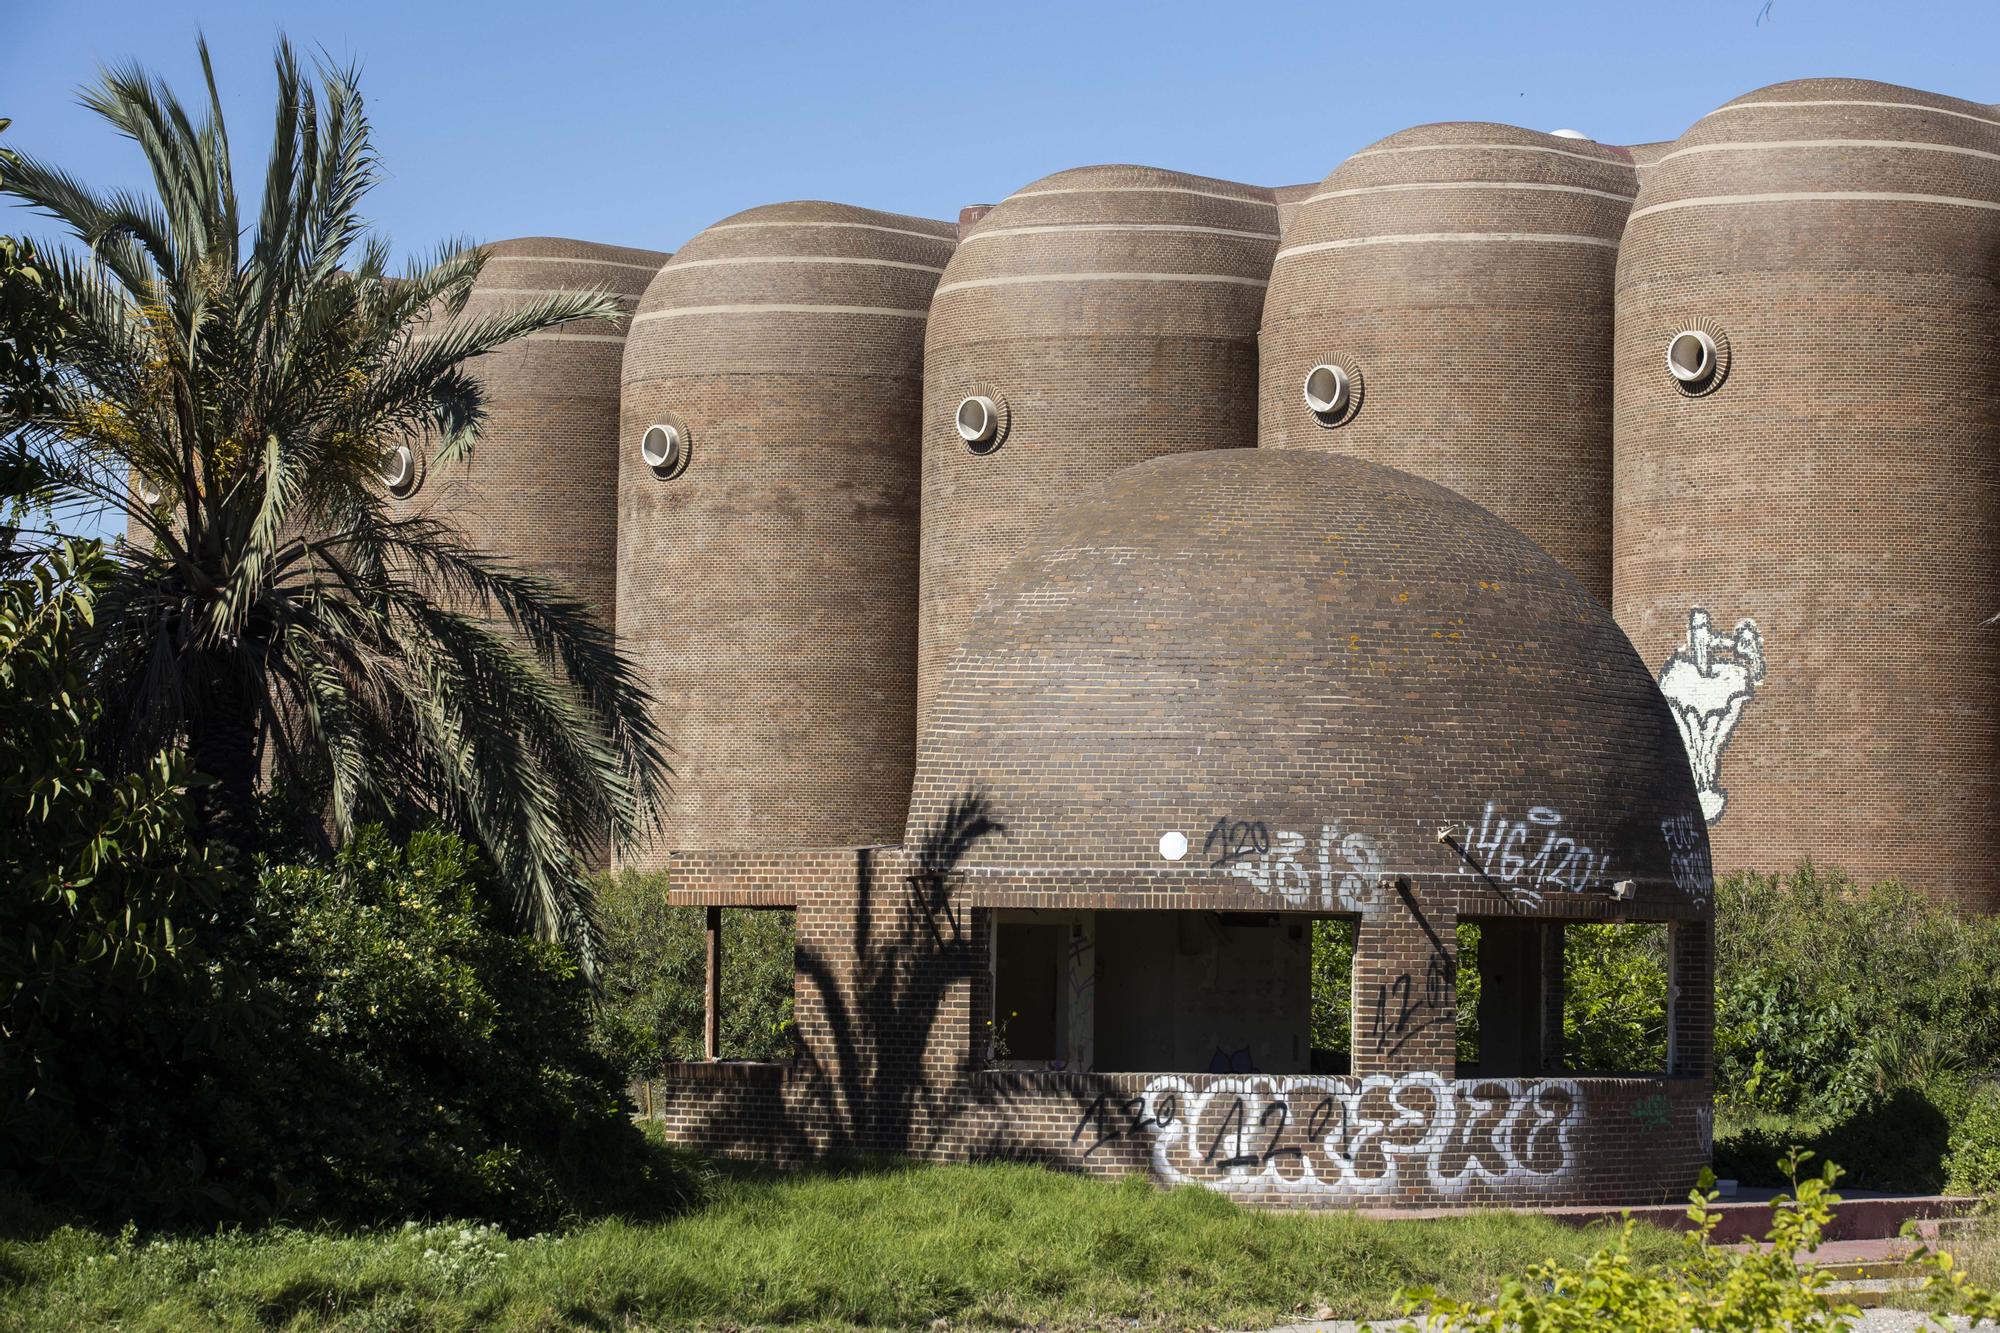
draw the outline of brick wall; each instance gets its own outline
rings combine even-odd
[[[1453,1078],[1454,966],[1430,968],[1402,1039],[1396,1006],[1377,1021],[1369,999],[1378,985],[1396,997],[1395,978],[1436,960],[1430,932],[1451,940],[1450,888],[1412,886],[1411,899],[1430,903],[1421,924],[1410,911],[1364,923],[1355,968],[1355,1072],[1352,1077],[1022,1071],[987,1067],[992,911],[962,898],[939,868],[933,846],[851,849],[841,872],[828,857],[792,855],[786,896],[798,901],[796,1014],[801,1054],[789,1064],[672,1065],[649,1085],[654,1113],[672,1139],[706,1151],[791,1165],[833,1150],[888,1151],[936,1161],[1023,1159],[1107,1177],[1141,1172],[1165,1184],[1197,1182],[1259,1206],[1418,1207],[1488,1204],[1615,1204],[1681,1198],[1708,1157],[1708,1070],[1682,1056],[1672,1078],[1597,1078],[1551,1072],[1515,1078]],[[1709,1021],[1690,983],[1705,976],[1706,951],[1676,949],[1676,1022]],[[727,871],[712,863],[700,888],[681,891],[728,896]],[[769,891],[768,866],[751,865],[755,893]],[[1686,937],[1707,943],[1705,922]]]
[[[1266,189],[1151,168],[1107,165],[1066,171],[1025,186],[969,226],[933,301],[924,359],[922,543],[918,707],[924,719],[952,653],[991,582],[1049,515],[1083,488],[1129,464],[1174,452],[1255,444],[1256,329],[1277,236],[1277,209]],[[1005,407],[1005,433],[996,449],[972,454],[953,426],[958,402],[974,394],[990,396]]]
[[[2000,635],[1979,623],[2000,607],[2000,337],[1992,257],[2000,251],[2000,114],[1986,106],[1865,80],[1829,79],[1780,84],[1745,95],[1701,120],[1648,166],[1618,263],[1616,362],[1615,613],[1651,669],[1666,673],[1706,756],[1705,802],[1718,869],[1780,871],[1807,857],[1867,879],[1895,876],[1967,908],[2000,908],[1992,851],[2000,802]],[[1698,392],[1681,387],[1666,370],[1668,340],[1688,328],[1719,338],[1727,368]]]
[[[1601,601],[1610,596],[1611,341],[1613,277],[1618,241],[1638,181],[1631,163],[1610,147],[1500,125],[1449,123],[1404,130],[1353,155],[1291,211],[1265,307],[1261,340],[1258,444],[1268,448],[1307,448],[1352,454],[1439,481],[1492,510],[1546,548]],[[1330,427],[1311,412],[1302,392],[1307,372],[1324,361],[1360,375],[1359,406]]]
[[[672,850],[852,845],[896,837],[905,810],[913,751],[921,349],[930,296],[956,241],[954,225],[826,203],[804,202],[766,206],[724,219],[689,242],[645,291],[626,348],[618,461],[619,642],[652,692],[675,772],[656,844],[620,850],[624,864],[657,869]],[[683,472],[660,477],[638,454],[639,436],[652,423],[679,424],[692,452]]]

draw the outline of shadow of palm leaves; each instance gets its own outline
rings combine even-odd
[[[861,850],[852,928],[841,950],[832,939],[800,939],[799,976],[813,989],[826,1024],[821,1051],[830,1052],[832,1069],[825,1068],[810,1043],[802,1060],[820,1075],[822,1113],[829,1130],[827,1149],[887,1152],[919,1151],[938,1142],[946,1126],[945,1090],[961,1083],[973,1049],[934,1052],[932,1037],[954,991],[969,986],[973,933],[950,901],[951,874],[979,840],[1005,831],[984,791],[956,796],[942,816],[921,835],[912,851],[915,869],[905,877],[902,898],[878,904],[878,851]]]

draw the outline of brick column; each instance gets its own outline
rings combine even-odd
[[[1566,986],[1565,924],[1559,920],[1540,923],[1541,939],[1541,1021],[1542,1029],[1539,1072],[1548,1075],[1560,1075],[1566,1068],[1566,1042],[1564,1018]]]
[[[1424,903],[1422,893],[1405,888],[1397,890],[1382,908],[1363,916],[1358,927],[1352,979],[1352,1073],[1357,1075],[1435,1071],[1451,1078],[1455,1071],[1456,987],[1456,912],[1450,907]]]
[[[1685,1077],[1712,1077],[1713,1011],[1713,922],[1708,920],[1670,922],[1669,933],[1668,1066],[1670,1075]]]

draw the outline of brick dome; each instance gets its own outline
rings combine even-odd
[[[964,798],[983,793],[1006,833],[976,842],[955,868],[969,903],[1368,912],[1408,880],[1426,900],[1453,900],[1458,911],[1586,915],[1615,900],[1649,919],[1707,913],[1706,841],[1681,741],[1650,673],[1600,603],[1522,533],[1444,487],[1380,465],[1314,451],[1222,451],[1159,458],[1120,472],[1061,512],[998,579],[943,680],[920,751],[907,840],[921,846]]]
[[[1404,130],[1353,155],[1295,207],[1274,266],[1263,316],[1260,375],[1260,445],[1344,453],[1413,471],[1473,498],[1542,543],[1601,600],[1610,594],[1610,365],[1614,266],[1619,238],[1638,180],[1624,150],[1505,125],[1448,122]],[[1318,365],[1334,365],[1352,380],[1338,409],[1316,411],[1307,403],[1307,377]]]
[[[652,692],[674,770],[661,847],[622,851],[624,864],[660,865],[667,850],[846,846],[892,840],[902,821],[913,754],[920,385],[923,333],[930,297],[956,241],[952,224],[827,203],[797,202],[760,207],[724,219],[693,238],[655,278],[637,309],[624,360],[618,520],[619,640]],[[672,443],[645,443],[654,427],[673,429]]]
[[[590,322],[532,334],[469,364],[485,389],[487,415],[470,458],[422,474],[423,459],[406,503],[450,517],[473,543],[531,572],[548,577],[595,609],[607,628],[614,622],[619,374],[627,325]],[[484,247],[488,257],[468,299],[463,318],[482,318],[555,292],[605,288],[630,311],[668,254],[552,237],[504,240]]]
[[[992,209],[967,232],[937,290],[926,339],[924,375],[922,580],[919,649],[919,709],[927,704],[974,607],[996,573],[1055,506],[1121,467],[1171,452],[1255,444],[1257,325],[1278,231],[1276,206],[1268,189],[1147,167],[1095,166],[1056,173],[1023,188]],[[990,398],[999,416],[991,440],[969,442],[959,434],[956,412],[966,397]]]
[[[1618,259],[1614,610],[1687,726],[1720,869],[1785,870],[1805,856],[1870,879],[1892,875],[1973,908],[2000,907],[1992,835],[2000,810],[2000,636],[1980,624],[2000,603],[2000,297],[1992,279],[2000,258],[2000,115],[1980,104],[1867,80],[1819,79],[1779,84],[1742,96],[1704,117],[1648,168]]]

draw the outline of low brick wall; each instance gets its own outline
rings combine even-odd
[[[1709,928],[1705,920],[1673,922],[1671,984],[1677,1018],[1669,1052],[1673,1077],[1594,1077],[1551,1071],[1514,1077],[1453,1077],[1454,963],[1436,941],[1451,939],[1459,905],[1456,881],[1400,887],[1360,918],[1355,993],[1408,997],[1392,1029],[1357,1029],[1357,1070],[1348,1076],[1056,1072],[986,1067],[994,911],[958,900],[921,851],[888,847],[785,854],[688,856],[676,893],[741,902],[747,894],[780,893],[798,902],[795,1009],[799,1057],[785,1064],[722,1063],[673,1065],[651,1084],[654,1113],[670,1139],[709,1153],[793,1165],[836,1151],[864,1150],[936,1161],[1027,1160],[1105,1177],[1141,1173],[1164,1184],[1195,1183],[1262,1206],[1362,1208],[1639,1205],[1680,1201],[1710,1157]]]
[[[669,1064],[647,1081],[653,1119],[660,1122],[667,1140],[718,1156],[759,1160],[782,1166],[801,1165],[814,1155],[800,1108],[786,1099],[794,1074],[788,1063],[720,1061]]]
[[[1349,1077],[1187,1074],[1090,1074],[979,1070],[941,1099],[943,1130],[909,1151],[938,1160],[1026,1160],[1105,1177],[1143,1173],[1164,1185],[1197,1184],[1261,1206],[1403,1208],[1500,1205],[1637,1205],[1682,1200],[1709,1157],[1708,1089],[1695,1079],[1572,1077],[1451,1079],[1430,1073]],[[786,1065],[679,1065],[653,1084],[655,1112],[672,1140],[721,1154],[794,1165],[833,1145],[888,1147],[864,1126],[842,1127],[834,1113],[839,1099],[818,1075]]]

